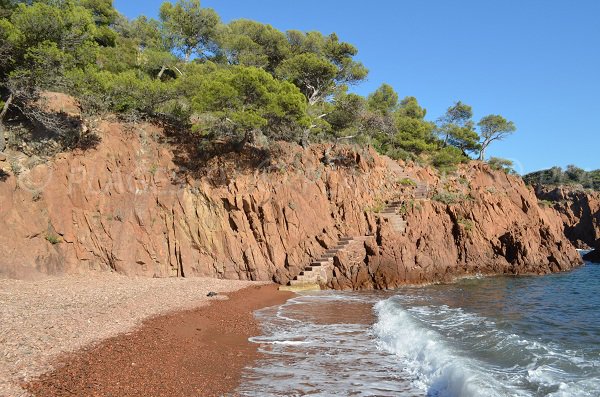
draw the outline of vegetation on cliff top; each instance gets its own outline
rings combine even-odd
[[[78,97],[86,114],[113,112],[130,119],[146,118],[159,119],[190,135],[198,147],[225,141],[239,151],[249,144],[260,145],[273,140],[286,140],[306,145],[312,142],[351,140],[362,145],[373,145],[377,150],[394,158],[419,160],[443,169],[451,168],[473,156],[483,159],[489,145],[516,131],[514,124],[499,115],[489,115],[476,122],[471,107],[457,100],[435,123],[425,119],[426,111],[411,95],[401,99],[392,87],[384,84],[366,98],[349,92],[349,87],[366,79],[369,70],[355,59],[358,51],[352,44],[342,41],[337,35],[293,30],[282,32],[269,25],[243,19],[224,24],[214,10],[200,7],[200,0],[183,0],[162,3],[157,20],[142,16],[130,21],[115,10],[111,0],[0,0],[0,142],[0,152],[9,144],[18,147],[20,139],[30,139],[17,134],[18,127],[42,127],[47,133],[43,138],[59,140],[67,147],[77,147],[83,138],[80,126],[35,108],[43,91],[59,91]]]
[[[551,169],[543,170],[527,174],[523,178],[526,183],[530,185],[545,186],[567,186],[573,188],[600,190],[600,170],[586,171],[573,165],[569,165],[564,171],[561,167],[552,167]]]

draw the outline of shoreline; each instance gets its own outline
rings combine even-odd
[[[71,396],[75,395],[96,396],[179,396],[212,396],[231,395],[239,383],[243,369],[259,357],[258,346],[247,339],[252,336],[260,334],[261,330],[253,315],[254,310],[283,303],[294,294],[277,291],[277,285],[270,284],[249,287],[226,294],[229,299],[212,301],[209,305],[150,318],[131,332],[112,337],[87,348],[64,356],[55,364],[55,369],[30,382],[20,385],[34,396]]]
[[[50,277],[39,280],[20,280],[0,278],[0,370],[0,397],[25,397],[30,395],[19,386],[56,369],[55,365],[66,355],[87,349],[115,336],[130,333],[141,326],[147,319],[198,308],[226,298],[224,294],[269,283],[208,278],[141,278],[101,272],[92,272],[80,275],[66,275]],[[208,292],[217,292],[219,296],[207,297]]]

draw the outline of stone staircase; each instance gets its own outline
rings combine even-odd
[[[341,237],[333,248],[327,249],[321,257],[304,268],[294,279],[290,281],[289,286],[279,288],[283,290],[299,291],[306,290],[319,290],[321,284],[327,283],[328,273],[333,267],[333,261],[335,256],[341,251],[351,248],[353,244],[362,244],[371,236],[363,236],[361,237]],[[407,222],[399,212],[403,206],[403,202],[399,201],[391,201],[379,214],[380,217],[387,220],[394,231],[400,233],[405,233],[407,226]],[[395,172],[397,178],[404,179],[409,179],[417,183],[413,192],[413,198],[419,200],[423,200],[428,198],[428,187],[427,183],[413,179],[396,161],[386,156],[384,158],[389,169]]]
[[[290,281],[290,286],[312,286],[327,282],[327,272],[333,268],[333,259],[338,253],[351,247],[355,244],[363,244],[370,236],[364,236],[362,237],[341,237],[333,248],[327,249],[321,257],[314,261],[298,274],[294,279]]]
[[[393,230],[399,233],[404,233],[406,230],[407,223],[403,216],[397,212],[403,207],[403,203],[399,201],[395,201],[388,204],[379,215],[382,218],[387,220],[390,224]]]
[[[414,199],[422,200],[428,198],[429,194],[428,184],[425,182],[417,180],[407,173],[404,168],[399,165],[396,161],[387,156],[383,156],[388,169],[395,172],[397,179],[409,179],[416,183],[415,189],[413,193]]]
[[[420,200],[425,200],[429,198],[429,188],[427,183],[420,181],[416,181],[417,185],[413,193],[415,199]]]

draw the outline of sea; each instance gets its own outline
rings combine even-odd
[[[452,284],[406,287],[391,291],[361,292],[318,292],[302,294],[282,305],[255,312],[264,333],[252,339],[263,353],[263,358],[245,370],[238,394],[244,396],[413,396],[444,397],[527,396],[600,396],[600,265],[588,263],[570,272],[532,277],[477,277],[464,279]]]

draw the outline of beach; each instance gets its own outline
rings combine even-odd
[[[247,340],[261,331],[253,316],[254,310],[284,302],[291,294],[278,292],[276,286],[263,283],[200,278],[184,279],[144,279],[102,274],[90,276],[73,276],[34,281],[0,280],[0,341],[3,349],[0,358],[0,396],[122,396],[145,395],[161,396],[220,395],[228,393],[236,387],[242,368],[257,357],[256,347]],[[208,292],[217,292],[217,297],[207,297]]]

